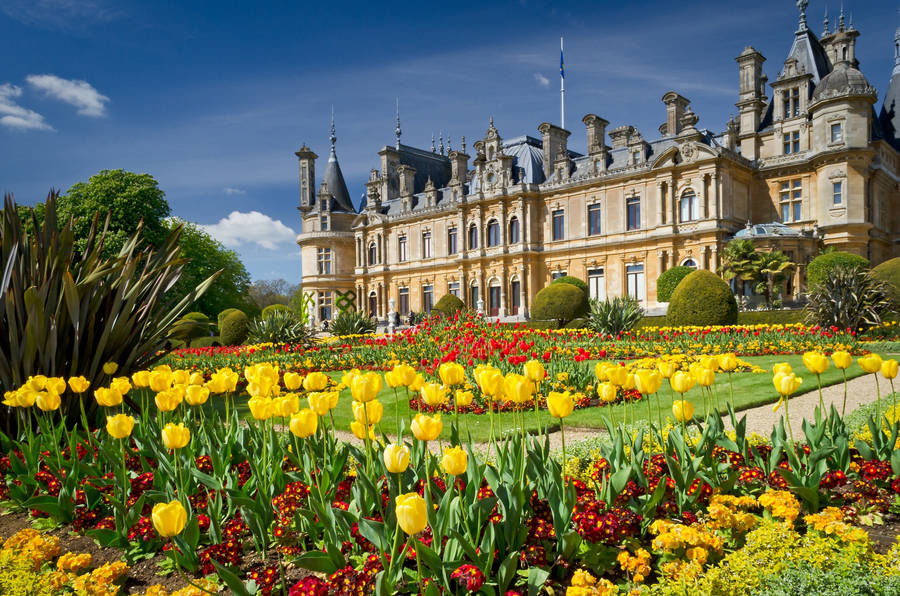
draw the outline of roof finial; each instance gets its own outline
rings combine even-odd
[[[337,139],[336,136],[335,131],[334,108],[332,104],[331,117],[331,132],[330,137],[331,149],[331,153],[334,154],[335,152],[335,144]]]
[[[465,153],[466,149],[466,145],[465,136],[462,136],[461,145],[461,152],[464,153]]]
[[[400,121],[399,98],[399,96],[396,100],[396,126],[395,130],[396,142],[396,149],[400,149],[401,130]]]
[[[841,2],[841,8],[839,20],[839,24],[838,31],[842,31],[841,32],[845,30],[844,19],[844,11],[843,2]]]
[[[849,25],[848,30],[852,31],[854,30],[853,21],[853,14],[851,11],[849,19]]]
[[[452,150],[451,142],[451,138],[449,134],[448,133],[447,142],[447,153],[449,154]]]
[[[800,11],[799,27],[799,31],[803,32],[807,30],[806,15],[806,9],[808,5],[808,0],[798,0],[797,3],[798,10]]]
[[[435,136],[432,132],[431,145],[431,151],[432,153],[436,153],[435,140]]]
[[[492,114],[491,113],[489,121],[489,124],[492,128],[494,125],[494,123]]]
[[[443,135],[442,131],[440,131],[439,136],[439,151],[440,155],[444,155],[444,150]]]
[[[827,4],[825,9],[824,24],[824,30],[822,34],[822,38],[830,34],[829,27],[828,11],[827,6]]]

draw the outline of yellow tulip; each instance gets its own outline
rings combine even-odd
[[[421,397],[426,404],[433,407],[440,406],[446,404],[448,400],[448,389],[439,383],[426,383],[420,390]]]
[[[412,380],[408,386],[410,391],[414,392],[418,392],[425,383],[426,381],[425,377],[421,373],[416,373]]]
[[[384,410],[383,405],[379,400],[373,400],[368,402],[352,402],[352,408],[355,421],[364,424],[373,425],[378,423],[382,419]]]
[[[61,406],[61,399],[59,394],[45,391],[40,391],[37,395],[35,402],[38,408],[44,411],[55,411]]]
[[[112,379],[110,383],[110,388],[116,390],[124,396],[130,391],[132,387],[131,383],[127,377],[117,377]]]
[[[445,473],[452,476],[458,476],[464,474],[467,468],[468,458],[467,454],[459,445],[451,448],[445,449],[441,461],[441,466]]]
[[[515,403],[523,403],[527,401],[531,398],[533,386],[531,382],[523,376],[515,373],[509,373],[504,377],[503,384],[503,394],[506,400]]]
[[[122,439],[131,435],[135,422],[133,417],[123,414],[118,414],[114,416],[107,416],[106,430],[113,438]]]
[[[474,398],[472,391],[456,390],[455,395],[455,401],[458,406],[467,406],[471,404]]]
[[[884,378],[891,379],[897,377],[898,373],[898,362],[894,359],[883,360],[881,367],[881,373]]]
[[[81,376],[71,377],[68,381],[70,389],[76,394],[80,394],[86,391],[89,387],[90,383],[85,377]]]
[[[609,382],[617,386],[624,386],[627,382],[628,372],[626,368],[622,366],[609,366],[607,369],[607,375]]]
[[[717,356],[718,364],[719,368],[725,372],[729,372],[733,371],[737,368],[738,364],[738,359],[734,353],[725,353]]]
[[[397,374],[393,370],[386,372],[385,371],[384,376],[385,384],[391,388],[396,388],[403,385],[402,384],[399,379]]]
[[[676,371],[669,380],[674,391],[682,394],[688,391],[695,385],[696,381],[692,375],[683,371]]]
[[[671,377],[674,373],[676,369],[676,365],[672,362],[660,359],[657,363],[657,368],[660,373],[662,377],[667,379]]]
[[[790,373],[778,372],[773,378],[773,383],[776,390],[781,396],[788,396],[794,393],[802,385],[802,378],[797,377],[794,373]]]
[[[326,392],[325,394],[329,400],[329,409],[333,409],[337,406],[340,396],[340,392],[335,390],[335,391]]]
[[[325,416],[331,408],[330,403],[329,394],[322,392],[315,392],[307,394],[307,397],[310,408],[319,416]]]
[[[414,381],[417,374],[415,369],[411,366],[407,364],[399,364],[394,367],[392,371],[395,375],[395,379],[399,382],[399,386],[410,386]]]
[[[415,416],[411,423],[411,429],[414,435],[418,440],[427,441],[435,440],[440,434],[442,430],[442,423],[440,414],[436,414],[432,417],[420,413]]]
[[[341,380],[341,384],[349,388],[352,384],[353,378],[362,372],[358,369],[352,369],[343,373]],[[324,387],[321,388],[324,389]]]
[[[322,391],[328,386],[329,378],[326,374],[317,371],[309,374],[303,379],[303,388],[307,391]]]
[[[834,363],[836,368],[844,370],[848,368],[852,363],[852,355],[845,351],[835,351],[832,355],[832,359]]]
[[[149,374],[150,389],[155,392],[161,392],[170,389],[173,383],[173,376],[170,371],[160,371],[154,370]]]
[[[24,387],[17,391],[18,396],[17,398],[19,407],[27,408],[33,406],[38,396],[38,392],[25,387]]]
[[[524,372],[526,377],[532,382],[539,383],[545,378],[545,371],[544,367],[540,361],[533,359],[524,363]]]
[[[859,364],[865,372],[874,374],[880,371],[882,364],[882,358],[877,354],[872,353],[858,359]]]
[[[45,384],[46,391],[60,395],[64,393],[66,389],[66,382],[64,378],[58,377],[52,377],[47,379],[46,386]]]
[[[356,438],[361,440],[365,440],[367,435],[366,432],[366,427],[364,424],[357,421],[353,421],[350,426],[352,432]],[[375,439],[374,429],[374,425],[368,425],[368,437],[371,441]]]
[[[203,373],[199,372],[194,372],[190,374],[188,385],[203,385],[205,382],[205,378]]]
[[[94,393],[95,399],[100,406],[109,407],[119,406],[123,401],[123,397],[121,392],[114,388],[106,388],[102,387],[95,390]]]
[[[113,375],[118,369],[118,364],[114,362],[105,362],[102,367],[103,371],[108,375]]]
[[[687,422],[693,418],[694,410],[694,405],[685,400],[677,400],[673,402],[672,411],[674,418],[679,422]]]
[[[564,392],[560,392],[550,391],[547,397],[547,404],[549,412],[552,417],[561,419],[569,416],[574,411],[574,400],[568,391]]]
[[[189,405],[194,406],[202,405],[208,400],[209,394],[209,390],[207,387],[200,385],[189,385],[186,390],[185,400]]]
[[[635,372],[636,387],[641,394],[646,395],[654,394],[659,390],[663,378],[660,372],[656,370],[641,369]]]
[[[318,417],[312,409],[304,408],[292,416],[290,420],[289,427],[290,431],[296,436],[300,438],[306,438],[312,436],[317,431]]]
[[[155,403],[160,411],[166,412],[175,410],[182,401],[181,393],[173,389],[169,389],[157,393],[154,399]]]
[[[259,420],[268,420],[275,414],[273,402],[271,398],[259,397],[253,397],[248,400],[248,406],[254,419]]]
[[[190,371],[182,369],[178,369],[173,372],[173,380],[174,384],[180,384],[185,385],[189,384],[190,378]]]
[[[628,373],[625,377],[625,382],[620,386],[624,389],[627,390],[636,389],[636,379],[634,373]]]
[[[465,382],[465,369],[457,363],[453,362],[446,362],[441,364],[438,370],[438,374],[444,385],[449,386],[459,385]]]
[[[166,449],[179,449],[184,447],[189,443],[191,435],[190,430],[182,423],[178,424],[168,423],[161,431],[162,442]]]
[[[352,397],[355,401],[362,402],[368,402],[374,400],[377,396],[382,387],[382,380],[381,376],[373,372],[368,372],[354,377],[350,388]]]
[[[477,380],[479,387],[484,395],[495,397],[499,397],[503,391],[504,378],[501,372],[494,368],[482,371]]]
[[[150,384],[150,372],[147,370],[136,371],[132,376],[132,382],[134,387],[141,388],[147,388]]]
[[[283,377],[283,380],[285,388],[291,391],[295,391],[301,388],[303,381],[303,376],[297,373],[293,372],[286,372]]]
[[[790,363],[778,363],[773,366],[773,374],[782,373],[788,374],[792,373],[792,369]]]
[[[713,372],[717,372],[719,368],[718,358],[714,356],[701,356],[699,362],[702,367]]]
[[[385,447],[383,455],[383,460],[386,468],[389,473],[399,474],[405,472],[409,465],[410,461],[410,449],[406,446],[393,443]]]
[[[396,500],[395,512],[399,526],[408,535],[415,535],[420,533],[427,527],[427,507],[424,498],[417,493],[406,493],[408,494],[399,495]]]
[[[694,376],[697,382],[700,386],[707,387],[711,386],[715,381],[715,373],[709,369],[701,366],[694,370]]]
[[[187,512],[183,506],[179,501],[175,500],[168,503],[159,503],[154,506],[151,513],[151,517],[154,527],[158,534],[164,538],[170,538],[179,534],[185,527],[187,520]]]
[[[608,372],[608,367],[611,365],[607,362],[598,362],[594,368],[595,375],[599,381],[609,381]]]
[[[225,380],[223,376],[215,373],[214,372],[211,378],[205,385],[210,392],[210,393],[217,394],[225,393],[227,391],[226,384]]]
[[[811,351],[812,352],[805,352],[802,357],[803,362],[807,369],[814,374],[821,374],[826,371],[829,365],[827,357],[823,353]]]
[[[608,403],[615,401],[617,394],[617,387],[611,383],[605,382],[598,385],[598,395],[603,402]]]
[[[273,400],[273,407],[274,413],[273,415],[284,418],[288,418],[294,414],[299,410],[299,397],[295,394],[289,393],[281,396]]]

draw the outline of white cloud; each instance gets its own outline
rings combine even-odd
[[[225,194],[230,196],[235,195],[246,195],[246,191],[238,188],[231,187],[227,187],[222,190]]]
[[[200,226],[227,247],[235,248],[245,244],[256,244],[263,248],[271,250],[279,250],[279,244],[295,242],[296,232],[281,222],[257,211],[243,212],[233,211],[227,217],[222,219],[216,224]]]
[[[8,16],[24,24],[53,29],[76,30],[86,25],[109,22],[117,18],[121,8],[106,6],[106,0],[4,0],[0,5],[0,10]]]
[[[534,72],[534,77],[536,81],[540,86],[545,87],[549,87],[549,79],[545,76],[540,73]]]
[[[0,125],[21,130],[53,130],[52,126],[45,122],[44,118],[41,114],[18,105],[15,99],[22,95],[22,89],[15,85],[5,83],[0,86]]]
[[[52,74],[45,74],[37,75],[33,74],[26,77],[26,81],[33,87],[42,91],[47,95],[76,107],[78,114],[94,117],[99,117],[105,114],[106,103],[109,102],[109,98],[101,94],[90,84],[84,80],[65,79]]]

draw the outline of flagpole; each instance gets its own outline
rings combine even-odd
[[[564,104],[565,96],[565,84],[564,69],[563,50],[564,52],[563,36],[560,39],[560,73],[561,89],[560,87],[561,99],[560,109],[561,115],[561,128],[565,129],[565,108]]]

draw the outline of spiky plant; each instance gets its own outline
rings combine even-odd
[[[828,327],[832,326],[842,329],[864,329],[881,323],[884,316],[891,312],[890,287],[861,266],[847,266],[839,265],[828,272],[825,278],[810,291],[806,308],[806,323]]]
[[[586,326],[597,333],[608,335],[616,335],[631,330],[641,319],[644,315],[644,311],[637,299],[627,295],[604,300],[592,299],[590,303],[590,308],[587,318]]]
[[[249,323],[246,343],[277,343],[308,344],[311,338],[311,331],[291,310],[279,310],[271,311],[264,316],[256,317]]]
[[[349,310],[346,310],[339,313],[332,323],[331,329],[334,335],[357,335],[375,332],[376,327],[375,321],[361,312]]]

